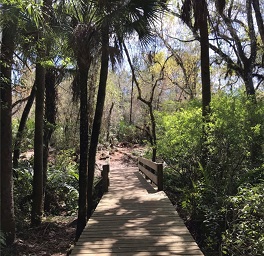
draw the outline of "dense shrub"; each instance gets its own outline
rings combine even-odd
[[[228,220],[228,227],[227,231],[223,235],[223,253],[230,256],[258,255],[263,255],[264,251],[264,181],[261,183],[256,185],[246,184],[240,187],[237,195],[231,197],[227,200],[230,204],[229,210],[230,217]]]
[[[242,204],[234,204],[232,200],[237,196],[250,201],[249,194],[240,195],[243,184],[259,184],[264,177],[263,168],[258,163],[263,162],[264,129],[264,106],[262,100],[256,104],[239,93],[232,95],[220,93],[213,96],[211,106],[211,114],[209,120],[206,124],[202,124],[201,109],[197,102],[191,102],[173,112],[156,113],[158,132],[158,153],[169,166],[165,171],[165,181],[166,189],[179,196],[178,204],[188,220],[190,227],[195,227],[195,232],[206,255],[221,255],[221,248],[229,255],[261,255],[256,252],[241,254],[231,253],[233,247],[228,248],[234,240],[234,247],[239,239],[234,235],[240,227],[242,233],[242,226],[234,225],[230,218],[231,212],[241,212]],[[251,232],[259,232],[260,224],[255,224],[248,228],[250,223],[244,223],[243,228],[247,229],[241,237],[241,243],[252,247],[253,240],[248,237]],[[206,161],[206,165],[202,166],[201,149],[206,146],[208,153]],[[257,144],[258,161],[252,161],[253,149]],[[222,234],[225,234],[225,247],[221,247],[222,240]],[[259,214],[260,205],[258,205],[256,210]],[[205,133],[206,140],[201,139]],[[247,213],[250,219],[252,214]]]
[[[79,177],[78,172],[78,168],[77,164],[74,160],[75,155],[73,150],[61,150],[55,156],[53,165],[51,165],[48,171],[46,188],[45,209],[47,213],[55,214],[59,214],[63,213],[66,214],[70,214],[76,210],[78,203],[78,181]]]
[[[45,214],[70,214],[76,212],[78,201],[78,178],[79,180],[77,164],[74,160],[74,154],[72,150],[65,150],[51,156],[50,158],[49,167],[47,175],[46,189],[44,205]],[[19,163],[19,167],[14,170],[14,191],[15,211],[17,220],[18,228],[26,224],[30,217],[32,197],[33,164],[31,160],[24,160]]]
[[[120,120],[119,128],[117,134],[117,139],[119,142],[134,143],[141,143],[144,138],[144,136],[141,130],[140,130],[133,125],[129,124],[123,120],[121,122]]]

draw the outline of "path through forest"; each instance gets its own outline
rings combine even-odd
[[[47,216],[39,227],[35,228],[27,227],[24,228],[23,232],[18,232],[16,240],[12,247],[3,249],[1,252],[1,256],[20,256],[24,255],[53,256],[66,256],[72,245],[75,236],[76,224],[76,215],[71,216]],[[103,149],[98,150],[97,159],[97,175],[99,175],[103,164],[108,163],[107,157],[110,156],[110,169],[115,169],[137,166],[137,157],[144,153],[144,148],[138,145],[129,147],[126,145],[120,145],[109,150]],[[33,156],[31,153],[29,157]]]

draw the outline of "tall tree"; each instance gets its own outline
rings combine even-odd
[[[35,85],[35,83],[32,88],[26,104],[23,111],[20,121],[17,133],[15,139],[14,143],[13,162],[13,167],[16,168],[18,167],[18,162],[20,154],[21,145],[23,137],[23,133],[25,129],[27,120],[31,109],[34,102],[36,90]]]
[[[88,181],[87,198],[88,206],[87,213],[89,217],[92,212],[92,205],[93,189],[94,173],[96,157],[97,146],[100,133],[102,119],[106,92],[106,87],[108,72],[109,52],[108,54],[109,42],[109,28],[107,24],[102,30],[101,40],[102,44],[101,64],[100,73],[100,78],[96,106],[90,143],[88,163]]]
[[[43,143],[44,148],[43,149],[43,183],[44,197],[44,202],[45,200],[46,184],[47,180],[48,163],[49,151],[49,147],[50,140],[52,135],[55,130],[56,123],[57,103],[57,90],[56,86],[58,77],[59,76],[55,68],[51,67],[47,69],[45,76],[45,90],[46,94],[45,101],[44,126]]]
[[[135,0],[124,2],[120,0],[112,0],[110,1],[95,1],[87,2],[83,1],[74,3],[74,14],[73,23],[75,23],[75,30],[79,28],[85,28],[79,42],[76,44],[79,54],[79,60],[77,56],[78,69],[80,73],[79,61],[86,60],[87,55],[90,59],[98,49],[101,49],[101,71],[100,75],[99,88],[90,145],[89,156],[88,177],[89,175],[88,184],[89,182],[88,191],[89,195],[88,204],[89,206],[88,215],[91,211],[92,199],[92,193],[94,174],[96,150],[99,136],[102,117],[102,110],[104,106],[104,101],[108,69],[109,49],[109,35],[113,37],[114,46],[111,47],[112,49],[118,47],[118,41],[122,40],[125,34],[131,33],[136,30],[140,38],[147,39],[149,35],[145,31],[149,31],[150,25],[157,17],[157,13],[161,10],[160,6],[165,1],[150,0],[140,3]],[[80,158],[81,158],[79,170],[80,174],[79,185],[80,183],[79,202],[79,213],[76,236],[79,235],[86,223],[84,212],[85,207],[84,203],[84,199],[87,195],[85,188],[87,180],[87,139],[88,135],[87,118],[87,98],[82,92],[80,97],[83,97],[84,104],[81,104],[80,128],[81,138],[80,144],[82,148]],[[79,78],[79,81],[83,81],[87,85],[87,76],[84,72]],[[83,67],[89,73],[89,64],[87,61]],[[116,37],[113,36],[115,33]],[[85,45],[85,47],[80,46]]]
[[[255,15],[257,23],[258,28],[262,42],[263,47],[264,45],[264,24],[261,10],[259,0],[253,0],[252,2],[255,13]]]
[[[106,86],[108,71],[108,62],[110,51],[108,50],[109,46],[109,32],[113,39],[115,48],[121,48],[124,37],[134,32],[138,34],[139,38],[143,43],[147,44],[152,34],[151,31],[151,27],[158,18],[160,13],[164,10],[165,2],[167,1],[157,0],[148,0],[143,2],[139,2],[135,0],[132,0],[125,2],[118,0],[113,0],[106,2],[98,2],[98,14],[102,37],[101,71],[100,76],[99,87],[95,114],[90,146],[89,152],[88,175],[88,214],[92,213],[91,212],[93,183],[95,167],[95,162],[96,152],[101,125],[105,96]]]
[[[210,112],[211,93],[210,76],[209,50],[209,45],[208,22],[208,11],[207,4],[206,0],[185,0],[183,4],[181,17],[188,26],[192,27],[195,32],[199,29],[200,35],[200,45],[201,51],[200,55],[201,63],[201,67],[202,89],[202,111],[203,117],[207,117]],[[194,24],[192,24],[192,12],[194,16]]]
[[[164,60],[159,60],[155,52],[147,54],[147,59],[145,56],[145,60],[147,68],[147,72],[150,76],[148,83],[145,83],[147,79],[143,79],[143,83],[137,78],[136,71],[131,59],[127,48],[124,43],[124,50],[126,54],[127,59],[132,72],[132,79],[136,86],[138,93],[138,99],[146,105],[147,107],[150,120],[150,127],[146,124],[143,125],[146,127],[141,128],[147,135],[152,148],[152,161],[155,162],[157,155],[157,143],[156,126],[156,122],[154,114],[154,100],[155,94],[161,82],[164,78],[164,76],[166,65],[171,56],[168,57]],[[150,84],[150,91],[144,97],[142,91],[143,86],[140,84]],[[154,69],[159,71],[154,72]],[[151,71],[152,68],[152,73]]]
[[[2,37],[0,57],[0,96],[1,112],[0,116],[1,122],[0,153],[1,171],[0,169],[1,189],[1,229],[4,233],[6,240],[6,244],[9,245],[13,243],[15,238],[15,224],[14,211],[13,188],[12,156],[12,78],[11,74],[12,72],[13,56],[15,48],[15,43],[17,28],[17,21],[18,9],[11,5],[4,4],[0,11],[8,11],[11,18],[11,21],[4,23],[2,29]]]
[[[78,218],[77,229],[76,234],[76,238],[78,238],[86,224],[87,216],[87,186],[88,164],[88,138],[89,134],[88,119],[88,90],[87,88],[88,74],[93,58],[93,52],[95,48],[96,42],[98,38],[97,36],[97,32],[92,24],[81,24],[79,23],[76,27],[74,31],[73,38],[73,49],[75,53],[77,60],[78,70],[77,85],[80,91],[79,93],[80,101],[80,153],[79,176],[79,185]]]
[[[45,84],[45,73],[46,71],[44,67],[42,66],[41,61],[44,56],[43,50],[39,48],[38,53],[38,61],[36,65],[36,96],[35,119],[35,124],[34,147],[34,165],[33,186],[32,200],[31,222],[32,226],[38,226],[41,222],[43,207],[43,132],[44,124],[43,120],[44,116],[44,106]]]
[[[47,55],[46,43],[44,39],[44,29],[39,26],[38,30],[36,71],[36,77],[35,81],[36,85],[35,124],[34,145],[34,163],[33,186],[32,199],[31,222],[31,226],[36,226],[40,225],[42,219],[44,191],[43,186],[43,149],[44,121],[44,115],[45,83],[46,68],[44,67],[43,62]],[[44,0],[41,9],[41,13],[43,20],[43,26],[49,25],[50,14],[49,14],[52,7],[52,0]]]

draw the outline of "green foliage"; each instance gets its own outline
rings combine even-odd
[[[263,245],[263,237],[259,236],[263,221],[263,205],[263,200],[258,198],[263,180],[264,173],[263,166],[255,164],[263,162],[264,130],[264,106],[262,100],[256,104],[242,94],[230,95],[223,93],[219,93],[212,98],[210,120],[203,126],[201,115],[201,109],[195,101],[187,104],[173,113],[167,112],[157,113],[158,149],[159,156],[169,165],[164,174],[166,189],[177,196],[181,211],[192,225],[196,225],[196,232],[199,236],[200,245],[208,255],[219,255],[222,241],[222,234],[224,234],[225,243],[224,250],[229,255],[259,255],[261,248],[258,244],[254,245],[253,240],[248,238],[252,231]],[[201,165],[203,130],[206,137],[206,146],[208,153],[205,166]],[[243,225],[236,219],[241,217],[231,218],[234,214],[241,216],[246,203],[251,210],[247,212],[247,220]],[[232,254],[234,248],[230,246],[233,242],[234,247],[238,246],[239,241],[245,246],[250,247],[248,252],[243,249],[241,253],[237,250]],[[256,144],[258,148],[257,154],[259,162],[252,162],[252,149]],[[243,184],[251,184],[251,189],[241,195]],[[254,211],[262,217],[253,223]],[[254,199],[249,197],[250,191],[254,193]],[[241,201],[234,204],[234,198]],[[251,202],[256,199],[257,203]],[[253,188],[259,192],[254,192]]]
[[[21,149],[20,147],[22,153],[26,151],[34,148],[34,138],[35,124],[34,119],[28,119],[26,125],[26,126],[23,132],[22,138]],[[16,136],[19,124],[19,120],[14,120],[12,123],[13,140],[14,142],[15,136]]]
[[[32,189],[33,175],[33,171],[32,162],[27,160],[19,162],[19,167],[14,170],[14,195],[15,209],[15,213],[17,225],[19,227],[23,226],[30,218],[31,201],[32,197]]]
[[[50,166],[47,173],[46,191],[44,205],[45,214],[49,215],[50,214],[64,214],[69,215],[76,211],[78,200],[78,180],[79,178],[77,164],[74,160],[75,156],[73,150],[66,150],[50,156]],[[14,196],[16,219],[17,225],[20,230],[30,219],[32,196],[33,164],[30,160],[26,160],[19,163],[19,167],[14,170]]]
[[[264,181],[257,185],[246,184],[240,187],[237,195],[229,198],[228,201],[230,204],[229,210],[230,218],[228,221],[228,227],[227,231],[223,235],[223,254],[231,256],[254,255],[263,255],[264,249]]]
[[[156,113],[157,125],[157,132],[158,136],[157,145],[158,155],[170,166],[176,167],[184,180],[185,178],[185,185],[188,179],[189,183],[196,174],[191,171],[198,167],[198,165],[201,148],[202,124],[201,112],[201,108],[195,104],[191,104],[185,108],[180,109],[176,112],[172,113],[160,112],[162,113]]]
[[[3,232],[2,231],[1,229],[0,232],[0,248],[4,247],[6,245],[5,241],[5,237]]]
[[[133,125],[128,124],[128,123],[123,120],[121,120],[119,126],[118,135],[117,133],[117,138],[119,142],[137,143],[138,143],[142,142],[143,138],[142,131],[138,129]]]
[[[73,213],[76,209],[78,204],[78,180],[79,178],[77,164],[74,160],[74,152],[71,150],[61,150],[56,157],[54,165],[49,168],[47,178],[45,205],[45,211],[50,214],[57,214],[64,213],[69,214]]]

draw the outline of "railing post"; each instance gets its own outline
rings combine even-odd
[[[103,165],[103,169],[101,173],[102,177],[102,185],[103,193],[108,192],[109,182],[109,164],[105,165]]]
[[[158,182],[157,187],[158,185],[158,191],[162,191],[163,189],[163,165],[162,163],[158,163],[157,166],[157,178]]]

